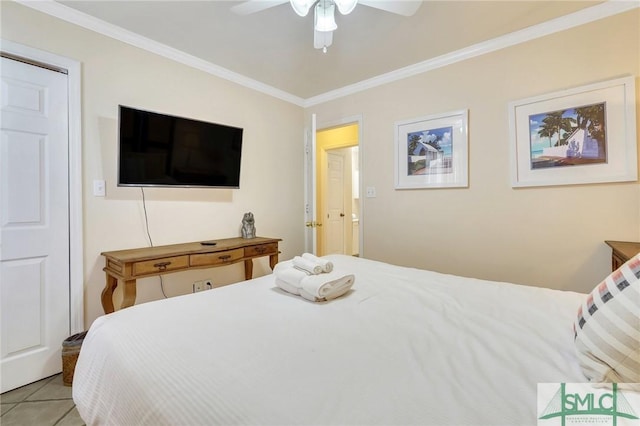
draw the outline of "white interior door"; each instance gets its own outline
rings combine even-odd
[[[305,166],[304,170],[305,178],[305,252],[317,254],[317,222],[315,201],[316,197],[316,115],[312,113],[311,118],[310,128],[306,129],[305,136]]]
[[[324,250],[323,255],[334,254],[345,254],[345,230],[344,175],[344,155],[339,151],[327,151],[327,181],[325,198],[326,202],[326,209],[323,220],[324,226]]]
[[[0,168],[0,313],[2,337],[0,346],[1,386],[3,392],[57,373],[61,371],[61,343],[70,333],[69,238],[69,183],[68,82],[67,75],[2,57]]]

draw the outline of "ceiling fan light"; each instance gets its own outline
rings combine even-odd
[[[318,3],[315,8],[315,22],[314,27],[316,31],[325,32],[329,31],[333,31],[337,29],[337,25],[335,21],[335,4],[319,2]]]
[[[337,6],[339,11],[342,15],[346,15],[352,12],[356,6],[358,2],[358,0],[334,0],[334,2]]]
[[[326,53],[326,48],[331,46],[333,37],[333,32],[329,31],[325,32],[318,31],[314,31],[314,48],[321,49]]]
[[[315,0],[290,0],[290,3],[295,13],[302,17],[306,16]]]

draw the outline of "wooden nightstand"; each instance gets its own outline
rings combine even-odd
[[[608,241],[604,242],[612,248],[612,271],[614,271],[624,264],[628,260],[640,252],[640,242]]]

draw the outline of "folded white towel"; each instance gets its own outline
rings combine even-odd
[[[310,301],[313,302],[321,302],[326,300],[318,298],[310,294],[303,289],[300,289],[299,291],[299,295],[305,299]]]
[[[281,278],[276,277],[275,279],[275,283],[278,287],[287,292],[296,295],[300,295],[300,291],[301,289],[285,281],[280,279]]]
[[[292,261],[295,267],[302,270],[309,272],[311,274],[319,274],[323,272],[322,266],[318,263],[311,261],[300,256],[295,256]]]
[[[303,294],[302,290],[317,299],[329,300],[334,299],[346,293],[353,285],[356,277],[352,274],[345,274],[335,270],[331,272],[319,275],[309,275],[302,280],[302,286],[301,295]]]
[[[293,268],[294,266],[292,260],[287,260],[285,261],[281,261],[277,263],[273,269],[274,274],[281,270]]]
[[[289,260],[289,261],[280,262],[275,265],[273,272],[276,277],[282,281],[297,288],[300,288],[302,280],[309,275],[305,271],[298,269],[294,267],[293,261]]]
[[[332,262],[326,259],[322,258],[310,253],[304,253],[303,255],[302,253],[302,258],[306,259],[320,265],[322,268],[322,272],[323,272],[327,273],[332,271],[334,266]]]

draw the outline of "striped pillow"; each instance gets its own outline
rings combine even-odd
[[[575,342],[579,361],[585,375],[593,382],[640,383],[640,253],[612,273],[594,289],[580,307],[574,324]]]

